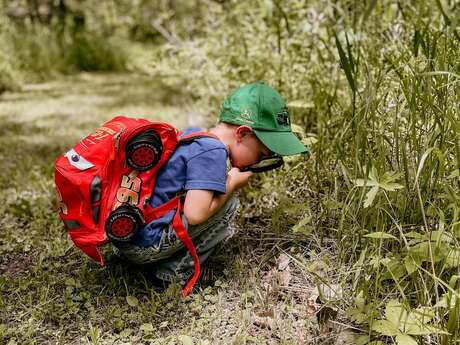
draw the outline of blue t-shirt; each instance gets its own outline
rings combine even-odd
[[[227,161],[228,153],[226,147],[221,141],[214,138],[205,137],[194,140],[193,142],[179,145],[165,165],[159,172],[157,177],[153,196],[151,199],[151,205],[155,208],[176,196],[178,192],[190,190],[208,190],[219,193],[226,193],[226,187]],[[162,235],[163,230],[170,224],[175,212],[174,210],[164,216],[149,223],[136,233],[131,242],[138,246],[145,247],[158,245]],[[197,128],[190,128],[182,133],[185,135],[201,130]]]

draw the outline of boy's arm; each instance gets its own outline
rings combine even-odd
[[[208,219],[218,211],[230,198],[236,190],[243,187],[247,184],[252,173],[250,172],[242,172],[237,168],[232,168],[227,175],[226,186],[226,194],[214,195],[214,192],[207,190],[189,190],[186,195],[184,206],[184,214],[189,224],[194,225],[202,223]]]

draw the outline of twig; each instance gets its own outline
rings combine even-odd
[[[159,20],[152,20],[151,23],[152,27],[158,31],[166,40],[172,44],[177,46],[181,46],[183,44],[180,40],[175,34],[171,33],[165,28],[160,24]]]

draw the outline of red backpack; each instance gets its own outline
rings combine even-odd
[[[200,132],[179,138],[179,132],[169,124],[119,116],[107,122],[66,153],[58,157],[55,163],[55,180],[59,206],[59,214],[76,246],[91,258],[104,266],[104,261],[98,248],[110,241],[128,241],[144,225],[172,210],[177,209],[172,224],[178,237],[184,244],[193,258],[195,273],[183,289],[183,294],[188,295],[199,277],[200,266],[195,247],[182,222],[183,195],[178,195],[159,207],[151,208],[150,201],[158,171],[170,157],[179,144],[188,143],[197,138],[207,136],[216,137],[208,133]]]

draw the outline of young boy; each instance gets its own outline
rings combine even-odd
[[[291,131],[289,115],[284,101],[277,91],[262,82],[257,82],[243,86],[232,93],[222,106],[218,124],[209,131],[217,138],[204,137],[187,144],[179,146],[158,175],[151,203],[153,207],[157,207],[180,193],[185,193],[184,211],[182,217],[187,230],[195,245],[201,263],[206,260],[218,244],[232,236],[235,231],[228,225],[233,218],[238,205],[238,199],[233,195],[237,190],[247,185],[252,173],[240,171],[274,154],[283,155],[291,155],[307,152],[307,149]],[[161,218],[153,221],[140,230],[129,243],[116,244],[115,253],[133,262],[140,264],[155,263],[157,278],[168,281],[176,278],[186,281],[193,273],[193,259],[176,235],[171,224],[174,210]],[[227,158],[232,167],[227,174]],[[200,129],[185,130],[184,135]]]

